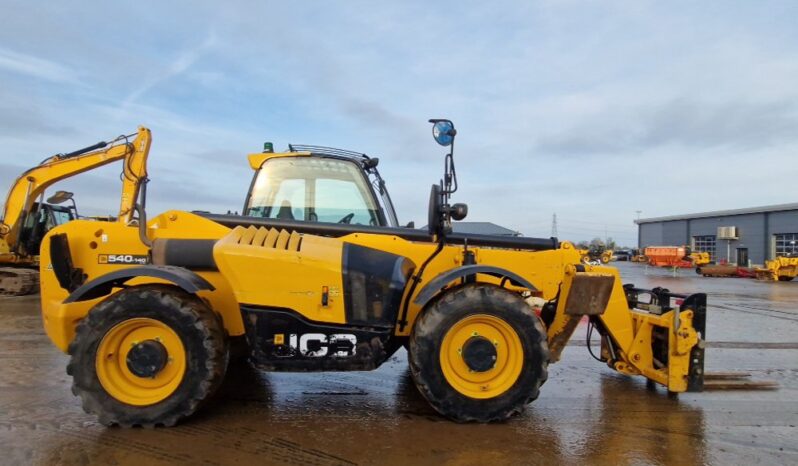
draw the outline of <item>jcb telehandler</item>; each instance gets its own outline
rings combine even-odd
[[[602,338],[599,359],[620,373],[643,376],[673,392],[702,390],[706,299],[704,294],[678,295],[664,289],[644,290],[622,284],[615,268],[585,265],[573,245],[553,238],[502,237],[451,233],[451,222],[466,217],[466,205],[449,203],[457,185],[453,155],[454,127],[449,120],[431,120],[436,141],[447,148],[444,179],[431,189],[427,232],[399,226],[385,185],[377,170],[378,160],[359,153],[312,146],[291,146],[282,154],[268,150],[248,156],[255,173],[241,216],[169,211],[146,221],[143,206],[146,188],[142,188],[136,223],[73,220],[50,231],[42,246],[42,301],[45,330],[57,347],[71,355],[67,370],[85,409],[106,425],[172,425],[195,412],[222,383],[232,345],[244,340],[251,364],[268,371],[338,371],[375,369],[401,347],[407,346],[412,376],[420,392],[438,412],[456,421],[496,421],[519,412],[536,397],[547,378],[547,364],[556,362],[579,322],[584,319]],[[546,302],[538,316],[524,298],[535,296]]]
[[[122,173],[123,187],[119,213],[116,220],[124,224],[132,219],[141,180],[146,178],[146,162],[150,145],[150,132],[142,127],[137,133],[121,136],[109,142],[101,142],[73,152],[57,154],[46,158],[38,165],[26,171],[16,179],[9,191],[0,220],[0,295],[25,295],[35,292],[39,287],[39,259],[41,243],[47,232],[57,226],[77,218],[77,208],[71,193],[58,191],[44,202],[45,191],[57,182],[117,161],[122,161]],[[61,206],[68,201],[72,201],[72,206]]]

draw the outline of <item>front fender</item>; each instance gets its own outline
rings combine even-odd
[[[484,265],[466,265],[454,269],[448,270],[438,275],[423,287],[412,303],[421,307],[425,306],[442,288],[452,281],[472,275],[479,274],[484,274],[493,276],[499,278],[506,278],[515,284],[528,289],[533,292],[538,291],[536,287],[526,279],[515,273],[499,267]]]
[[[216,288],[204,278],[192,271],[185,268],[173,266],[146,265],[117,270],[98,277],[81,286],[72,292],[63,303],[67,304],[95,299],[110,294],[113,288],[122,286],[131,279],[139,277],[150,277],[168,281],[173,283],[185,291],[192,294],[205,290],[212,291]]]

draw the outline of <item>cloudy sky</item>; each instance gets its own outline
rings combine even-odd
[[[70,151],[145,125],[153,130],[149,215],[169,209],[240,210],[252,174],[244,156],[272,140],[279,149],[292,142],[343,147],[379,156],[402,222],[424,223],[429,186],[441,177],[444,151],[431,140],[428,117],[452,118],[459,130],[456,157],[461,189],[454,200],[470,204],[469,220],[492,221],[532,236],[549,236],[553,212],[557,214],[560,238],[578,240],[607,235],[631,246],[636,240],[636,210],[646,217],[798,201],[794,186],[798,177],[798,1],[731,2],[563,1],[473,2],[266,2],[127,2],[39,2],[2,0],[3,26],[0,30],[0,189],[5,190],[18,173],[50,154]],[[59,186],[76,192],[85,213],[111,213],[117,205],[119,167],[108,167]]]

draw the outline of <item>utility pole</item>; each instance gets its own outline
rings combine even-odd
[[[558,236],[557,221],[557,217],[556,213],[553,214],[551,232],[551,237],[557,238]]]
[[[636,210],[637,219],[638,237],[637,245],[638,249],[642,247],[641,242],[641,229],[639,223],[640,218],[641,210]]]

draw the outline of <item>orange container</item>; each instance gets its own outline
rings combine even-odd
[[[684,260],[686,253],[686,247],[668,246],[645,247],[645,255],[648,259],[650,265],[661,267],[692,267],[692,262]]]

